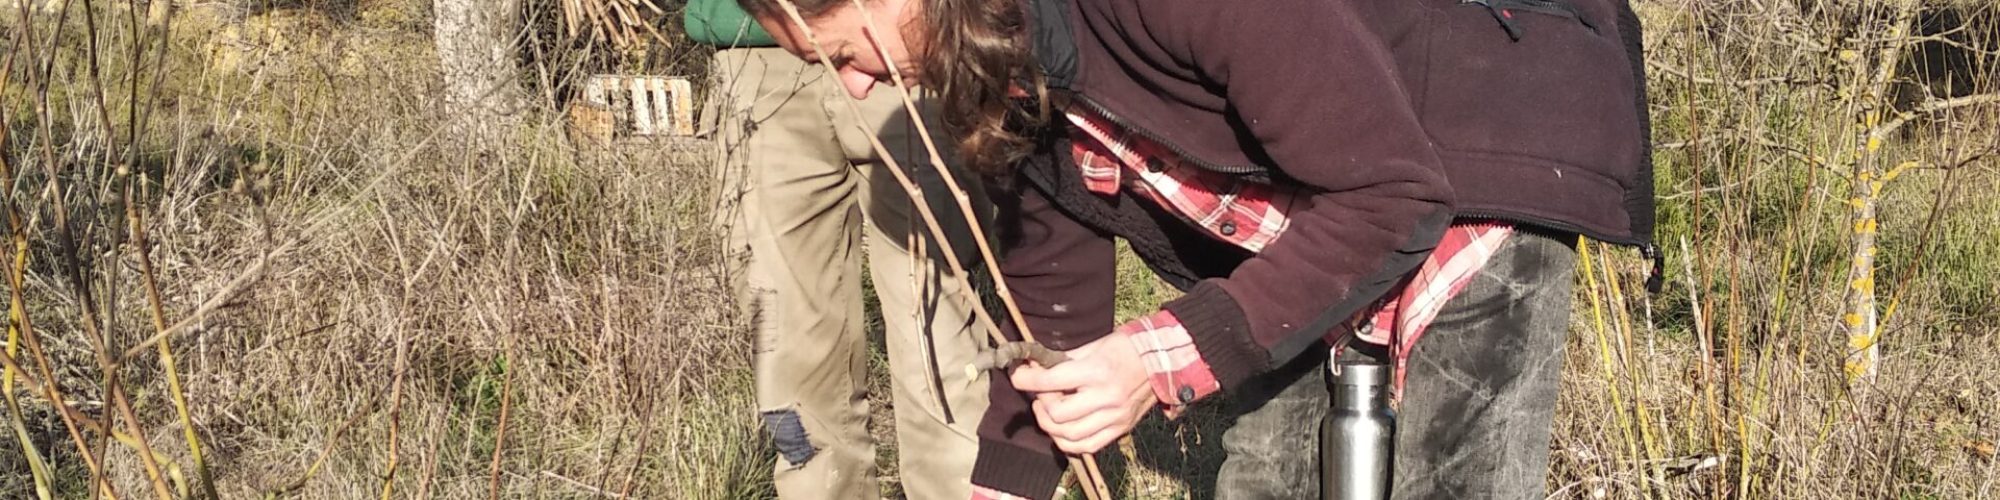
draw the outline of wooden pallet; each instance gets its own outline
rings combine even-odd
[[[569,107],[569,125],[574,136],[599,144],[661,138],[694,136],[696,130],[691,83],[686,78],[648,75],[594,75],[586,82],[580,99],[574,100]]]

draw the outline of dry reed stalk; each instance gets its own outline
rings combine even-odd
[[[1708,427],[1711,431],[1708,447],[1722,446],[1722,439],[1713,432],[1721,427],[1715,422],[1722,422],[1722,410],[1718,410],[1716,399],[1716,386],[1723,378],[1716,373],[1716,340],[1713,329],[1703,312],[1700,286],[1696,286],[1696,281],[1701,274],[1694,274],[1694,252],[1688,249],[1688,240],[1680,239],[1680,262],[1688,277],[1688,310],[1694,314],[1694,335],[1702,352],[1696,358],[1698,379],[1702,388],[1702,414],[1708,417]]]
[[[1626,456],[1642,456],[1641,445],[1632,421],[1633,417],[1627,413],[1620,382],[1620,364],[1613,361],[1615,350],[1609,338],[1609,329],[1604,316],[1603,295],[1600,291],[1599,280],[1593,262],[1590,240],[1582,239],[1578,242],[1579,261],[1583,270],[1595,327],[1595,334],[1600,352],[1601,367],[1610,379],[1608,386],[1611,399],[1614,418],[1623,438],[1621,442]]]
[[[600,464],[615,463],[621,453],[626,441],[633,415],[638,410],[635,403],[620,413],[618,422],[614,426],[617,430],[610,447],[608,458],[601,453],[593,458],[593,462]],[[602,492],[612,471],[613,467],[600,467],[590,485],[596,490]],[[601,493],[592,498],[603,498]],[[621,385],[618,392],[623,393]],[[642,454],[634,458],[643,458]],[[619,400],[627,400],[625,397]]]
[[[39,69],[31,68],[23,73],[34,93],[34,115],[38,118],[36,130],[41,147],[39,148],[44,164],[52,166],[57,164],[54,148],[53,115],[49,103],[49,84],[55,68],[55,48],[60,39],[60,31],[68,16],[71,0],[65,0],[58,11],[55,32],[49,35],[49,58],[43,61],[35,51],[33,24],[30,17],[30,2],[18,2],[18,24],[26,35],[17,52],[42,65]],[[84,418],[67,405],[61,394],[48,357],[28,317],[24,312],[20,319],[22,338],[37,361],[47,383],[43,385],[45,395],[63,419],[65,426],[92,475],[93,490],[103,492],[107,498],[117,498],[116,490],[106,478],[100,453],[85,439],[78,427],[78,420]],[[27,232],[20,208],[10,202],[7,207],[8,222],[18,249],[27,249]],[[25,264],[9,270],[13,307],[25,312],[25,286],[23,279]],[[0,161],[0,175],[10,186],[18,180],[10,165]]]
[[[936,237],[944,258],[960,285],[959,294],[966,302],[980,326],[998,343],[1006,340],[999,335],[998,323],[970,292],[974,289],[953,245],[950,241],[937,218],[926,202],[926,196],[908,175],[886,146],[881,143],[872,125],[864,123],[855,123],[868,139],[871,147],[882,159],[890,172],[911,200],[927,230]],[[780,0],[780,4],[803,30],[809,43],[817,50],[818,44],[816,37],[805,24],[795,5],[788,0]],[[820,52],[820,62],[829,77],[838,82],[838,77],[824,52]],[[969,210],[963,213],[977,235],[979,226]],[[859,115],[858,105],[850,99],[844,102]],[[921,119],[913,116],[913,120]]]
[[[166,376],[171,399],[183,429],[183,434],[196,470],[199,486],[206,498],[220,499],[214,488],[212,475],[206,463],[199,437],[199,432],[193,421],[171,345],[163,339],[157,346],[161,367]],[[132,188],[128,185],[125,194],[125,201],[135,253],[140,264],[142,278],[155,331],[163,333],[166,329],[165,314],[155,270],[150,257],[151,244],[145,228],[145,219],[133,197]]]
[[[79,246],[72,232],[61,172],[49,151],[54,146],[44,143],[44,153],[50,173],[46,192],[51,203],[57,242],[72,288],[78,293],[83,325],[105,377],[104,384],[110,400],[136,439],[121,442],[136,447],[146,474],[159,500],[172,500],[173,495],[162,476],[159,461],[145,438],[146,434],[119,378],[120,359],[111,357],[110,337],[99,329],[99,313],[93,301],[88,279],[82,273],[83,267],[78,259]],[[107,158],[116,158],[116,133],[105,97],[105,87],[101,69],[95,9],[91,0],[85,0],[83,10],[89,79],[98,117],[103,130]],[[40,81],[41,97],[38,112],[45,131],[52,118],[46,107],[48,82],[46,76]],[[136,115],[139,76],[136,67],[132,82],[133,109],[131,143],[136,144],[139,130]],[[134,62],[140,57],[141,41],[134,36]],[[23,26],[29,26],[24,5],[21,17]],[[117,420],[107,417],[107,429]],[[133,32],[137,34],[137,21],[134,17]],[[53,63],[54,53],[52,49],[48,63]],[[52,33],[52,45],[59,37]],[[61,28],[60,22],[55,28],[59,35]],[[65,13],[70,3],[66,1],[64,5]],[[126,191],[129,206],[129,184]]]
[[[601,498],[606,496],[607,492],[597,487],[556,473],[548,470],[543,470],[538,474],[541,476],[589,493],[595,498]],[[522,477],[517,474],[513,474],[517,477]]]
[[[17,397],[13,392],[16,370],[12,358],[18,351],[19,334],[17,330],[9,327],[8,346],[6,355],[8,360],[4,378],[4,383],[0,383],[0,390],[5,392],[5,404],[9,412],[11,426],[16,438],[21,446],[22,455],[27,462],[37,499],[50,500],[52,495],[50,474],[44,457],[34,443],[27,429],[23,411]]]
[[[635,488],[639,486],[639,479],[641,470],[654,436],[654,430],[650,424],[656,420],[655,415],[657,400],[649,391],[641,388],[639,400],[641,411],[639,417],[639,444],[619,488],[617,498],[623,500],[630,497]],[[678,394],[682,384],[683,367],[677,366],[666,382],[663,392],[670,394]],[[679,407],[670,405],[669,409],[674,411],[667,420],[676,421],[680,418]],[[674,444],[670,439],[669,444]]]
[[[102,322],[79,256],[81,251],[70,220],[66,192],[62,184],[62,164],[52,161],[43,166],[49,172],[45,193],[50,204],[58,252],[71,287],[77,293],[81,324],[92,347],[104,377],[103,385],[114,408],[124,419],[131,434],[140,437],[127,444],[136,445],[143,469],[158,500],[173,500],[173,495],[164,478],[154,452],[143,437],[147,435],[140,420],[133,409],[119,376],[121,364],[111,356],[110,337],[99,328]],[[110,151],[115,143],[115,132],[106,103],[99,61],[94,9],[90,0],[85,0],[84,12],[87,46],[88,75],[93,84],[92,93],[104,133],[106,149]],[[114,426],[117,419],[107,416],[107,428]],[[41,118],[46,122],[53,118],[45,113]],[[116,157],[114,152],[107,152],[106,157]]]
[[[0,375],[0,393],[4,393],[5,403],[10,413],[12,426],[27,461],[36,489],[37,499],[50,500],[50,475],[44,458],[28,433],[24,414],[14,390],[17,376],[25,376],[13,358],[19,354],[22,340],[18,326],[26,312],[14,303],[9,310],[6,348],[4,353],[6,364],[4,375]],[[20,48],[20,38],[14,38],[12,45],[0,65],[0,101],[4,101],[11,79],[16,55]],[[8,127],[0,127],[0,171],[10,171],[4,152],[9,150]],[[25,268],[28,248],[24,245],[17,248],[12,269]],[[5,107],[0,105],[0,123],[9,123]]]
[[[78,307],[81,313],[80,321],[96,355],[100,369],[104,375],[103,385],[117,415],[105,417],[106,430],[114,428],[118,417],[124,418],[131,435],[141,438],[120,442],[136,447],[143,468],[156,495],[161,500],[173,500],[173,494],[166,484],[155,454],[147,441],[143,437],[147,435],[127,396],[119,379],[120,364],[111,357],[108,337],[98,326],[100,322],[88,283],[82,273],[82,265],[78,258],[79,248],[70,228],[66,200],[59,180],[60,172],[51,170],[47,183],[58,245],[73,288],[79,296]]]
[[[26,313],[23,273],[26,266],[26,258],[14,263],[8,273],[11,292],[11,311],[17,312],[15,325],[19,330],[19,337],[36,361],[45,383],[39,385],[43,395],[57,411],[93,477],[93,481],[109,498],[116,499],[115,487],[105,480],[104,465],[100,460],[103,454],[93,451],[78,425],[93,423],[67,403],[67,399],[63,397],[51,363]],[[24,256],[28,246],[16,213],[10,213],[10,222],[15,231],[14,237],[17,251]],[[8,369],[19,373],[24,384],[35,385],[24,369],[9,355],[0,359],[5,361]]]
[[[1690,259],[1688,278],[1689,300],[1693,315],[1693,327],[1699,342],[1698,383],[1703,395],[1701,413],[1711,425],[1719,420],[1715,390],[1720,378],[1715,370],[1713,329],[1702,311],[1709,309],[1701,296],[1696,294],[1697,280],[1705,284],[1706,276],[1693,273],[1693,265]],[[1691,177],[1696,186],[1689,204],[1695,213],[1690,222],[1690,231],[1697,239],[1704,236],[1703,193],[1708,190],[1703,172],[1708,166],[1703,150],[1703,140],[1709,131],[1700,107],[1688,106],[1688,128],[1692,147],[1690,153],[1692,168],[1695,172]],[[1700,66],[1695,51],[1684,51],[1683,67],[1692,68]],[[1681,96],[1685,104],[1694,102],[1694,86],[1684,86]],[[1633,381],[1634,405],[1643,404],[1643,398],[1639,398],[1638,381]],[[1711,447],[1720,445],[1719,433],[1709,432]],[[1700,3],[1690,3],[1689,9],[1699,9],[1703,7]],[[1697,255],[1702,261],[1704,269],[1708,266],[1704,255]],[[1689,15],[1685,19],[1692,24],[1697,16]],[[1644,418],[1639,421],[1643,432],[1646,428]],[[1607,266],[1604,270],[1608,274],[1614,271]],[[1691,418],[1688,425],[1695,425]],[[1685,259],[1691,254],[1683,253]]]
[[[1655,410],[1650,407],[1647,398],[1636,396],[1644,393],[1642,383],[1656,379],[1649,363],[1644,363],[1633,344],[1635,336],[1633,331],[1628,298],[1624,291],[1623,281],[1610,260],[1611,254],[1600,249],[1598,256],[1610,293],[1610,299],[1619,306],[1614,310],[1620,342],[1625,353],[1626,372],[1637,376],[1628,377],[1632,391],[1636,425],[1647,451],[1648,464],[1661,464],[1670,460],[1669,451],[1675,448],[1671,440],[1674,435],[1668,432],[1667,412],[1663,409]],[[1665,484],[1666,475],[1664,469],[1656,465],[1646,469],[1646,484]],[[1655,415],[1658,419],[1656,426],[1652,419]]]
[[[987,240],[984,226],[975,215],[968,192],[948,167],[929,132],[910,92],[910,88],[894,59],[881,44],[874,44],[875,49],[887,66],[905,110],[915,125],[915,129],[931,163],[950,191],[951,198],[957,205],[969,228],[976,247],[988,271],[993,277],[996,289],[1010,317],[1026,341],[1035,342],[1034,336],[1005,280],[996,254]],[[864,24],[870,32],[882,33],[866,6],[859,0],[851,0],[854,6],[861,12]],[[803,30],[805,23],[789,0],[780,0],[794,20]],[[876,151],[886,159],[890,156],[886,147]],[[824,64],[830,75],[834,68],[831,64]],[[947,235],[939,232],[938,237],[943,240]]]
[[[1653,492],[1655,484],[1664,484],[1660,469],[1654,465],[1664,463],[1666,452],[1661,442],[1663,432],[1656,432],[1651,421],[1654,411],[1647,405],[1642,382],[1651,379],[1651,374],[1645,369],[1647,365],[1639,362],[1639,356],[1633,344],[1629,318],[1620,278],[1616,267],[1611,264],[1609,254],[1600,247],[1597,257],[1600,270],[1603,274],[1607,301],[1617,306],[1613,310],[1613,333],[1616,337],[1619,355],[1626,381],[1633,396],[1631,409],[1633,416],[1631,421],[1637,431],[1646,465],[1639,472],[1641,476],[1641,490],[1649,496],[1665,496],[1666,491]],[[1659,426],[1663,430],[1668,426],[1663,420]],[[1666,418],[1663,411],[1659,418]]]
[[[1715,389],[1721,378],[1717,373],[1714,357],[1715,348],[1714,335],[1709,319],[1704,316],[1704,303],[1700,298],[1697,282],[1700,275],[1695,272],[1691,250],[1687,239],[1683,238],[1680,243],[1691,312],[1700,351],[1698,358],[1698,374],[1703,396],[1703,409],[1708,420],[1711,431],[1710,447],[1720,446],[1721,440],[1712,433],[1719,431],[1720,426],[1715,424],[1722,421]]]
[[[629,473],[625,477],[620,488],[617,497],[621,500],[629,498],[636,484],[642,462],[651,443],[652,432],[641,432],[640,442]]]
[[[388,445],[388,460],[383,477],[380,498],[384,500],[391,500],[398,461],[398,438],[400,427],[400,419],[403,402],[404,381],[408,368],[408,339],[403,330],[399,327],[397,334],[395,375],[392,381],[391,405],[388,416],[389,420],[387,441]]]
[[[161,500],[174,500],[174,495],[167,485],[160,464],[159,456],[145,439],[145,430],[115,372],[118,367],[106,364],[115,373],[106,376],[106,385],[109,389],[111,399],[115,407],[126,423],[130,434],[136,438],[128,440],[118,440],[123,444],[136,448],[141,459],[143,469],[146,473],[156,495]],[[107,416],[107,428],[111,428],[116,419]],[[103,354],[107,360],[109,354]]]
[[[0,393],[4,393],[5,403],[10,414],[12,427],[22,448],[23,457],[27,460],[38,500],[50,500],[52,496],[50,475],[45,460],[28,432],[23,411],[14,390],[17,375],[20,371],[14,358],[20,351],[21,338],[19,329],[15,325],[19,323],[23,310],[10,307],[7,344],[4,354],[5,366],[4,375],[0,375]],[[16,267],[24,266],[27,255],[25,247],[21,247],[15,257]],[[37,383],[33,388],[40,389]]]
[[[444,440],[433,437],[424,459],[424,472],[418,483],[419,489],[415,498],[424,499],[432,498],[431,493],[431,487],[436,474],[438,464],[441,462],[439,456],[441,445]],[[449,425],[450,405],[441,405],[436,422],[439,428]],[[456,394],[447,394],[445,401],[455,400]],[[455,389],[450,392],[455,393]]]
[[[507,432],[511,406],[512,383],[516,370],[516,357],[511,354],[513,349],[509,348],[501,388],[501,401],[496,426],[496,434],[490,469],[489,482],[489,500],[499,500],[501,483],[500,479],[505,447],[505,439]]]

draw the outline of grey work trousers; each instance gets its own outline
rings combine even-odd
[[[1467,287],[1447,304],[1412,351],[1397,421],[1392,496],[1397,499],[1538,499],[1544,496],[1552,418],[1559,387],[1576,265],[1575,237],[1523,230],[1510,237]],[[1326,354],[1323,350],[1248,382],[1228,400],[1228,413],[1237,419],[1223,434],[1222,446],[1227,456],[1217,478],[1216,499],[1319,499],[1319,422],[1329,412]]]

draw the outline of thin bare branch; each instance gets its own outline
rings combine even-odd
[[[1990,104],[2000,104],[2000,93],[1990,93],[1964,96],[1953,98],[1927,100],[1913,109],[1900,114],[1894,118],[1870,130],[1868,134],[1870,138],[1877,140],[1885,140],[1892,134],[1915,118],[1943,113],[1961,108]]]
[[[1772,77],[1741,79],[1723,79],[1693,75],[1689,72],[1649,58],[1645,63],[1650,70],[1668,74],[1688,82],[1707,85],[1720,85],[1743,88],[1771,85],[1807,85],[1817,83],[1808,79],[1796,77]]]
[[[496,428],[496,432],[491,462],[489,484],[489,500],[499,500],[501,487],[501,476],[510,412],[512,404],[513,382],[518,366],[518,358],[510,355],[507,359],[501,387],[501,398]]]

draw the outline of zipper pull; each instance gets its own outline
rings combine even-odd
[[[1519,42],[1522,37],[1522,31],[1513,21],[1513,15],[1511,10],[1495,6],[1490,0],[1460,0],[1461,5],[1472,4],[1484,7],[1501,26],[1513,42]]]
[[[1649,294],[1657,294],[1662,291],[1664,282],[1664,253],[1657,245],[1649,243],[1640,247],[1641,255],[1650,260],[1652,265],[1651,270],[1645,282],[1645,288]]]

